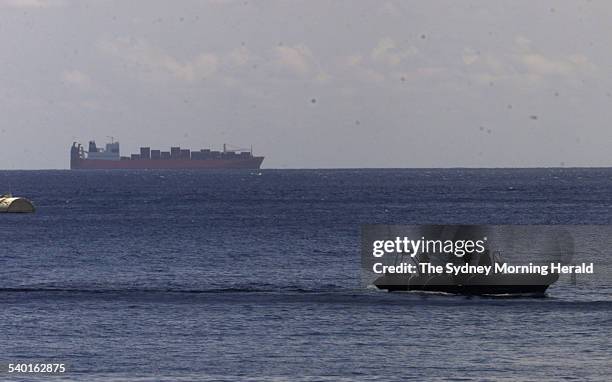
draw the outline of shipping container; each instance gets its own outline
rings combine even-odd
[[[140,150],[140,159],[151,159],[151,152],[150,147],[141,147]]]

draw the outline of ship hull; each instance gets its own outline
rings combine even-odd
[[[375,285],[379,289],[386,290],[390,292],[397,291],[410,291],[433,292],[466,295],[531,295],[535,296],[544,295],[550,285],[424,285],[420,286],[414,285],[386,285]]]
[[[373,284],[379,289],[391,291],[413,291],[436,292],[469,295],[543,295],[549,286],[559,279],[559,275],[555,272],[547,275],[531,274],[499,274],[487,276],[483,275],[475,275],[462,280],[445,275],[436,276],[422,275],[405,276],[400,274],[386,274],[377,278]]]
[[[103,169],[107,170],[114,169],[183,169],[204,170],[227,169],[259,169],[263,161],[264,157],[253,157],[246,159],[216,159],[194,160],[167,159],[159,160],[155,159],[139,160],[106,160],[84,159],[78,159],[71,162],[71,169]]]

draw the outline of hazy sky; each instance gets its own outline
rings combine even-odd
[[[219,147],[225,142],[238,146],[253,145],[256,153],[265,155],[264,168],[382,167],[612,166],[612,1],[598,1],[433,1],[251,1],[88,1],[0,0],[0,103],[1,131],[0,168],[68,168],[70,143],[76,138],[84,143],[94,137],[100,145],[112,135],[121,142],[124,156],[145,145],[165,149],[174,144],[192,148]]]

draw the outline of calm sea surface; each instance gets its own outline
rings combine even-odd
[[[579,278],[576,286],[562,279],[550,288],[547,298],[498,299],[414,294],[390,294],[360,287],[360,225],[376,223],[409,224],[612,224],[612,169],[451,170],[273,170],[225,172],[101,171],[0,171],[0,187],[33,199],[38,209],[34,215],[0,215],[0,362],[65,362],[69,372],[56,379],[82,381],[113,380],[368,380],[376,381],[474,378],[488,380],[607,380],[612,373],[612,290],[610,254],[600,253],[590,259],[598,265],[596,282]],[[55,380],[48,377],[27,375],[22,380]]]

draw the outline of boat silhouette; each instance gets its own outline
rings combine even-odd
[[[451,273],[425,273],[421,270],[420,263],[434,263],[444,266],[448,263],[455,265],[490,266],[495,270],[495,264],[507,263],[501,256],[499,252],[491,253],[488,249],[481,253],[471,253],[459,258],[452,254],[445,256],[438,254],[431,256],[425,253],[420,253],[413,257],[407,256],[408,260],[414,264],[417,272],[409,273],[384,273],[376,278],[372,283],[376,288],[389,291],[414,291],[433,292],[468,295],[529,295],[540,296],[544,295],[549,286],[559,280],[559,274],[551,272],[533,273],[500,273],[492,271],[488,274],[480,273],[460,273],[456,275]],[[455,240],[468,237],[475,234],[485,232],[476,226],[430,226],[422,233],[426,236],[433,234]],[[406,259],[406,255],[398,255],[393,263],[398,264]]]
[[[472,295],[543,295],[549,286],[559,279],[559,275],[554,272],[547,275],[535,274],[499,274],[485,275],[477,274],[464,277],[456,277],[452,275],[439,275],[417,274],[408,275],[398,274],[385,274],[377,278],[373,283],[377,288],[389,291],[417,291]]]

